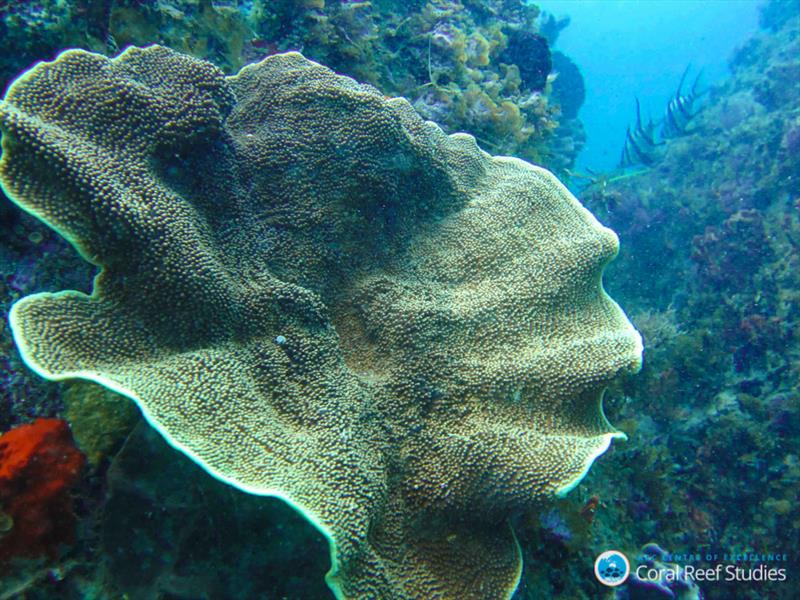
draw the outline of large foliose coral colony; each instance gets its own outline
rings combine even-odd
[[[488,159],[468,136],[446,137],[437,126],[423,123],[406,101],[392,100],[295,55],[278,55],[228,78],[209,64],[156,47],[127,51],[114,61],[72,50],[18,78],[2,102],[2,185],[8,196],[67,240],[88,263],[100,269],[91,296],[77,291],[37,294],[16,302],[9,318],[19,352],[29,368],[49,379],[69,381],[61,398],[95,474],[125,464],[117,448],[137,419],[129,402],[72,380],[89,379],[134,399],[155,429],[217,478],[254,494],[278,496],[297,508],[329,539],[331,562],[327,585],[341,597],[507,597],[520,580],[520,554],[507,518],[575,485],[617,433],[599,408],[603,388],[617,373],[639,367],[639,337],[599,284],[599,274],[616,251],[616,240],[550,174],[520,161]],[[550,51],[544,38],[533,33],[535,10],[517,6],[512,20],[491,19],[460,6],[432,3],[409,16],[411,29],[429,31],[405,50],[427,46],[427,82],[403,77],[401,87],[424,116],[433,116],[430,101],[450,103],[439,115],[446,126],[471,128],[491,147],[533,152],[547,139],[545,89],[550,84]],[[39,30],[49,44],[75,26],[56,11],[73,9],[110,47],[140,20],[164,19],[165,4],[132,11],[121,4],[99,14],[84,5],[59,5],[49,12],[4,7],[11,35],[41,18]],[[11,587],[36,590],[40,562],[18,570],[19,542],[35,540],[13,502],[4,502],[6,570]],[[258,48],[252,29],[259,6],[244,14],[189,2],[193,23],[232,23]],[[48,230],[24,233],[26,221],[11,211],[21,246],[55,244],[40,260],[59,254],[58,241]],[[81,471],[82,456],[38,514],[72,514],[63,495]],[[333,8],[331,15],[308,20],[309,7],[298,7],[310,53],[322,25],[360,7]],[[244,60],[243,48],[228,47],[228,55],[192,46],[181,50],[216,57],[229,68]],[[111,560],[103,560],[96,580],[106,568],[124,591],[135,587]],[[65,516],[65,532],[46,543],[51,560],[73,538]],[[373,52],[349,62],[335,53],[325,58],[356,74]],[[15,278],[12,299],[37,286],[32,264],[26,279]],[[33,439],[34,430],[21,427],[4,436],[9,461],[15,436]],[[11,388],[21,397],[36,395],[24,378]],[[61,562],[65,574],[87,568],[78,560]],[[483,26],[495,31],[492,45],[479,33]],[[498,64],[510,82],[495,85]],[[342,45],[338,39],[317,49],[330,52]],[[11,483],[31,478],[22,466]],[[363,78],[394,88],[372,72]],[[64,456],[77,453],[67,435]],[[153,588],[167,591],[176,585],[158,581]],[[574,362],[576,351],[592,360]]]
[[[508,517],[573,488],[618,433],[607,422],[600,407],[604,388],[618,373],[639,369],[641,338],[600,285],[601,272],[617,251],[617,237],[594,219],[550,173],[515,158],[491,159],[465,134],[446,136],[434,123],[424,123],[404,99],[389,99],[294,53],[275,55],[228,78],[210,64],[155,46],[129,49],[114,60],[74,49],[36,67],[13,83],[0,107],[3,147],[0,180],[9,198],[63,235],[85,259],[100,268],[91,295],[75,291],[33,294],[15,303],[9,317],[17,347],[28,366],[45,378],[93,380],[136,401],[147,420],[173,444],[218,478],[247,492],[284,498],[321,530],[330,541],[332,565],[326,581],[341,598],[504,598],[512,594],[520,577],[520,556]]]
[[[146,323],[151,333],[81,363],[82,374],[136,397],[164,434],[193,457],[185,458],[142,422],[134,402],[93,383],[47,383],[23,367],[5,319],[0,327],[0,431],[19,426],[0,440],[0,595],[24,591],[30,597],[250,597],[327,598],[328,536],[339,550],[330,582],[340,593],[361,588],[414,596],[414,582],[435,581],[441,591],[465,589],[447,573],[471,573],[455,563],[495,548],[472,589],[505,596],[520,573],[504,522],[510,514],[525,564],[516,599],[596,597],[605,592],[590,573],[596,554],[615,546],[634,558],[643,543],[656,539],[667,551],[790,548],[800,522],[797,371],[798,257],[798,18],[783,2],[770,2],[763,8],[764,30],[736,54],[730,82],[712,89],[689,130],[661,146],[651,167],[629,179],[601,181],[582,198],[623,240],[608,283],[644,336],[649,351],[642,375],[612,387],[605,403],[614,423],[630,435],[566,499],[524,511],[509,487],[537,436],[517,429],[520,421],[566,426],[573,456],[591,453],[593,433],[610,434],[590,397],[617,367],[578,376],[593,392],[574,406],[593,408],[580,419],[541,410],[558,356],[543,357],[534,335],[510,344],[505,322],[530,325],[514,258],[529,253],[515,250],[508,226],[534,233],[526,196],[494,212],[491,190],[514,190],[515,165],[492,163],[461,140],[426,132],[393,101],[342,82],[320,87],[343,105],[304,104],[323,120],[345,105],[376,124],[343,144],[332,132],[318,155],[274,138],[298,123],[289,109],[274,132],[261,129],[246,107],[259,69],[228,79],[208,65],[210,104],[198,103],[157,137],[128,135],[103,115],[92,128],[59,125],[64,136],[39,140],[29,123],[62,116],[37,112],[35,82],[5,108],[18,137],[43,148],[7,162],[21,204],[27,203],[105,269],[97,309],[124,308],[121,324]],[[535,9],[515,2],[344,2],[79,1],[0,4],[0,73],[7,84],[28,64],[76,46],[113,56],[126,45],[159,42],[213,63],[228,74],[279,51],[295,50],[399,97],[450,132],[471,130],[487,152],[520,155],[562,173],[580,148],[580,78],[557,52],[548,57],[559,77],[546,79],[542,38],[553,41],[562,22],[536,20]],[[203,419],[154,400],[160,385],[208,385],[232,394],[237,388],[208,368],[221,353],[267,416],[247,427],[282,431],[242,445],[244,466],[266,454],[297,464],[279,441],[295,435],[311,468],[268,469],[269,485],[315,520],[318,532],[280,501],[240,492],[205,475],[195,461],[242,488],[246,475],[219,456],[237,443],[203,441],[244,436],[238,409],[225,417],[226,433],[212,417],[222,396],[210,395]],[[3,200],[0,206],[3,309],[32,292],[84,291],[38,297],[43,301],[87,300],[94,268],[71,252],[59,234]],[[69,53],[57,74],[73,76],[90,66],[126,93],[126,109],[139,103],[178,118],[168,93],[139,94],[136,76],[151,76],[141,55],[113,62]],[[275,140],[276,157],[301,152],[305,169],[269,164],[282,173],[263,194],[286,199],[265,213],[243,200],[263,183],[229,156],[262,161]],[[571,487],[584,464],[556,450],[558,474],[527,463],[524,491]],[[28,361],[52,376],[71,353],[56,352],[21,310],[17,326],[29,344]],[[56,202],[46,177],[34,194],[24,175],[44,158],[50,169],[65,169],[78,185],[59,191],[70,203]],[[790,587],[751,588],[722,584],[704,588],[705,598],[792,598]],[[546,239],[597,268],[610,248],[592,222],[578,220],[601,254],[583,253],[579,243]],[[699,597],[696,588],[630,583],[616,597]],[[444,243],[485,218],[506,223],[487,241]],[[330,167],[374,155],[367,180],[343,181]],[[568,286],[531,295],[550,323],[548,299],[593,297]],[[152,201],[177,202],[176,219],[165,224],[142,208]],[[199,300],[186,310],[217,326],[192,330],[177,313],[186,298]],[[250,328],[231,325],[256,314],[268,322],[254,352]],[[159,246],[170,231],[192,243],[181,257]],[[109,191],[109,213],[87,209],[92,187]],[[453,465],[468,473],[500,473],[491,486],[475,477],[441,478]],[[173,266],[152,279],[129,263],[152,265],[158,256]],[[537,176],[542,196],[565,208],[563,193]],[[457,516],[436,528],[416,519],[442,510]],[[110,180],[95,166],[112,158],[127,165]],[[282,194],[282,176],[308,182],[295,196]],[[345,259],[363,276],[358,282],[331,267]],[[496,452],[498,440],[521,437],[510,457]],[[482,198],[472,216],[459,209],[464,195]],[[368,149],[379,131],[397,152]],[[306,187],[329,201],[324,208],[303,201]],[[217,220],[218,198],[230,197],[227,223]],[[195,143],[218,159],[198,168]],[[133,280],[156,301],[125,295]],[[411,193],[402,183],[411,173],[424,190]],[[254,277],[256,256],[270,264],[269,272]],[[538,59],[523,66],[512,58],[520,50]],[[52,319],[48,304],[21,304]],[[372,194],[414,202],[369,203]],[[143,193],[125,191],[145,174]],[[75,162],[67,148],[92,149]],[[227,250],[240,244],[249,249],[243,258]],[[204,124],[184,139],[187,122]],[[108,145],[125,147],[125,156],[109,154]],[[284,401],[272,394],[288,381]],[[150,156],[147,167],[126,157]],[[561,372],[577,373],[561,356]],[[143,390],[122,380],[140,377]]]

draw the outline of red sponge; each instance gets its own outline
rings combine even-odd
[[[45,554],[55,557],[59,544],[68,544],[74,541],[75,521],[69,489],[78,479],[86,458],[75,446],[69,427],[64,420],[41,418],[33,423],[16,427],[0,436],[0,523],[0,564],[13,557],[35,557]]]

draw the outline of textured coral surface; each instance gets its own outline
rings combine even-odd
[[[469,135],[445,136],[437,126],[422,121],[404,100],[391,99],[294,54],[276,55],[227,78],[214,66],[160,47],[128,50],[115,60],[72,50],[20,77],[0,105],[4,152],[0,172],[7,195],[66,237],[87,260],[101,268],[91,296],[73,291],[32,295],[16,303],[10,317],[16,341],[28,365],[49,379],[81,377],[102,383],[136,400],[151,423],[171,442],[219,478],[249,492],[282,497],[299,509],[330,538],[333,565],[327,582],[338,595],[355,598],[493,598],[511,595],[520,573],[519,551],[507,521],[511,514],[573,487],[617,433],[600,409],[602,393],[611,378],[640,366],[640,337],[601,286],[602,270],[617,252],[617,237],[598,223],[550,173],[515,159],[494,159],[479,150]]]

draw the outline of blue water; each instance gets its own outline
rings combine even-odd
[[[638,96],[642,103],[643,117],[660,118],[687,65],[691,63],[693,70],[703,68],[703,83],[708,84],[728,76],[727,62],[733,50],[757,30],[759,2],[754,0],[695,1],[689,0],[583,0],[544,0],[537,3],[541,9],[558,17],[568,15],[572,22],[558,37],[556,48],[571,57],[580,67],[586,83],[586,101],[579,115],[586,129],[588,141],[578,160],[578,169],[611,170],[617,165],[623,145],[626,126],[635,119],[634,97]]]

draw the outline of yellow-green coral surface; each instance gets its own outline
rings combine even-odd
[[[327,581],[337,597],[357,599],[493,599],[512,595],[522,564],[508,517],[575,485],[618,433],[607,423],[601,408],[602,389],[619,372],[639,368],[641,339],[601,285],[602,270],[616,253],[618,241],[548,172],[516,159],[489,157],[466,135],[449,136],[419,118],[405,100],[389,98],[293,53],[273,56],[228,78],[210,64],[157,47],[129,49],[114,60],[75,49],[36,66],[13,83],[0,107],[3,151],[0,178],[8,197],[64,235],[99,271],[91,297],[75,291],[31,295],[13,305],[11,320],[16,343],[27,364],[46,379],[92,379],[134,399],[152,425],[211,474],[249,493],[279,496],[297,508],[330,539],[332,565]]]

